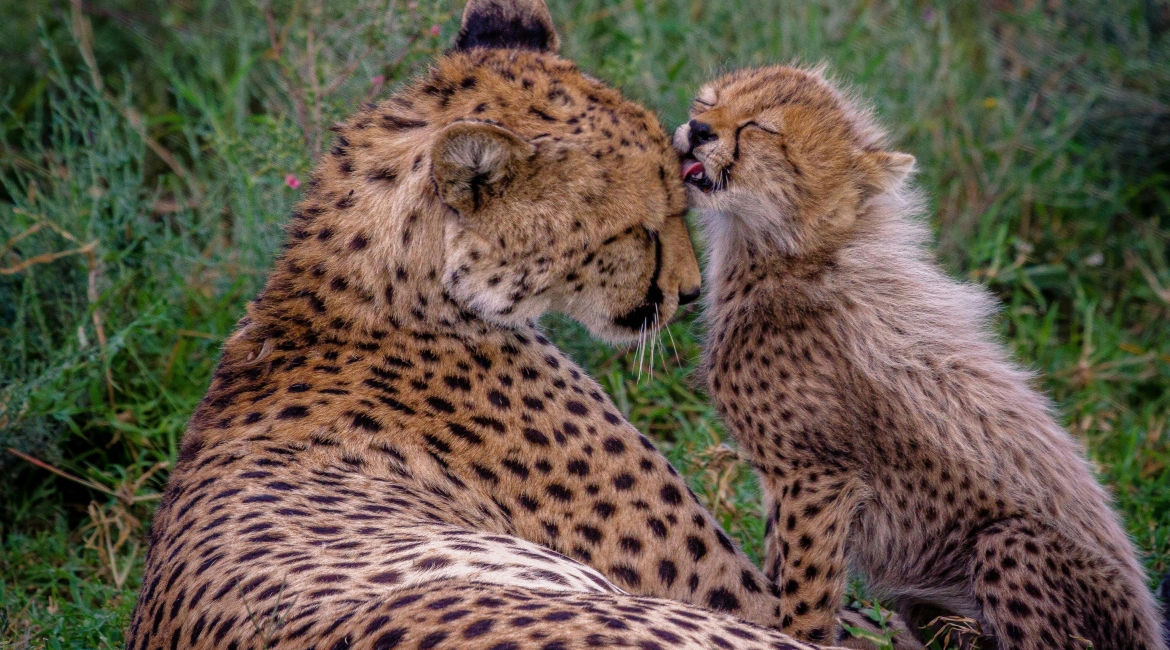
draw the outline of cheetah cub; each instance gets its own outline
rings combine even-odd
[[[885,135],[866,112],[815,71],[773,67],[733,73],[701,89],[688,122],[674,134],[692,201],[701,212],[708,243],[708,316],[710,331],[702,365],[712,399],[761,474],[768,516],[765,570],[781,591],[783,630],[813,642],[836,638],[835,617],[846,587],[846,564],[865,576],[873,590],[891,600],[911,623],[926,624],[940,614],[958,614],[977,621],[985,635],[980,646],[1009,650],[1071,649],[1162,650],[1160,617],[1131,543],[1076,442],[1054,420],[1048,400],[1029,386],[1030,375],[1015,365],[987,327],[994,306],[987,292],[946,277],[923,248],[928,233],[916,217],[922,203],[905,186],[915,158],[886,149]]]

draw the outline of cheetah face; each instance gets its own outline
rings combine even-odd
[[[821,71],[778,66],[734,72],[703,87],[693,102],[690,121],[676,129],[673,145],[682,156],[681,171],[692,203],[702,211],[736,216],[744,227],[777,241],[787,253],[808,252],[852,227],[867,198],[898,187],[913,166],[913,156],[883,150],[885,135],[873,125],[868,110],[858,107],[827,81]]]
[[[505,325],[520,325],[554,309],[581,321],[595,335],[615,342],[629,341],[668,322],[680,305],[696,299],[699,289],[698,270],[680,202],[670,203],[655,170],[648,174],[632,165],[615,171],[612,158],[594,156],[588,146],[547,135],[525,139],[514,131],[489,123],[470,121],[452,125],[436,147],[435,172],[450,209],[447,222],[444,282],[448,293],[466,308],[485,319]],[[664,148],[654,169],[674,161]],[[675,195],[680,201],[684,194],[680,186]],[[674,184],[675,175],[665,175]]]
[[[448,295],[465,309],[486,320],[505,326],[524,326],[548,311],[561,311],[582,323],[596,336],[615,342],[628,342],[668,322],[680,305],[698,298],[700,275],[685,220],[686,193],[676,171],[680,160],[653,115],[549,52],[480,49],[470,53],[481,60],[466,107],[475,108],[438,131],[431,149],[432,178],[439,198],[447,207],[444,234],[443,284]]]

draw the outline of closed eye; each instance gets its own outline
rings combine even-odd
[[[753,121],[749,121],[739,126],[735,133],[733,156],[733,160],[738,160],[740,151],[740,135],[745,129],[754,128],[776,136],[782,136],[780,132],[767,127],[763,126],[758,123]]]
[[[778,136],[782,134],[778,131],[753,121],[741,125],[740,130],[751,127]]]

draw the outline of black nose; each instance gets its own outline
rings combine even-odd
[[[700,296],[701,291],[700,287],[696,287],[688,290],[680,290],[679,295],[679,304],[680,306],[689,304],[697,300]]]
[[[692,149],[711,141],[715,140],[719,137],[708,124],[692,119],[689,123],[690,130],[689,133],[689,144]]]

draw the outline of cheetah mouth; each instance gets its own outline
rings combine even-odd
[[[664,293],[659,285],[659,281],[662,268],[662,245],[660,239],[656,233],[651,233],[651,237],[655,250],[655,265],[646,294],[640,304],[629,311],[614,318],[612,323],[631,332],[638,332],[645,328],[652,328],[657,326],[660,315],[660,307],[665,301]]]
[[[711,179],[704,164],[696,158],[689,155],[683,159],[681,166],[681,172],[684,183],[692,186],[707,194],[725,189],[729,180],[728,170],[723,170],[719,175],[719,183]]]

